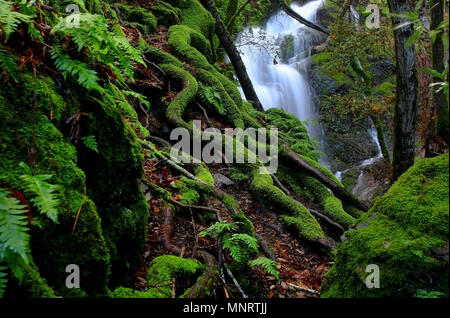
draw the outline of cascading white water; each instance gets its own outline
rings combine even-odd
[[[323,35],[307,27],[280,11],[274,15],[268,20],[264,29],[259,27],[248,28],[238,37],[237,42],[242,58],[259,99],[265,109],[274,107],[281,108],[287,112],[291,113],[301,120],[308,122],[307,129],[310,137],[319,143],[319,150],[324,151],[326,142],[323,130],[317,122],[318,114],[313,102],[314,93],[307,80],[307,74],[311,47],[323,40]],[[325,0],[315,0],[302,5],[292,4],[292,9],[310,21],[315,21],[318,9],[325,4]],[[275,51],[281,51],[283,42],[287,38],[292,39],[291,45],[292,51],[286,60],[275,62],[273,54],[267,50],[267,46],[275,47]],[[321,164],[327,165],[324,159]],[[252,39],[262,39],[262,41]]]

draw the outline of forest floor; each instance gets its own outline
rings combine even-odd
[[[255,228],[255,232],[263,237],[275,254],[280,278],[279,282],[272,276],[257,268],[251,268],[246,272],[247,280],[254,284],[248,293],[250,297],[279,298],[289,298],[318,297],[321,283],[324,276],[329,269],[329,257],[325,252],[306,243],[301,242],[279,224],[277,214],[269,210],[254,199],[245,183],[236,183],[228,186],[224,185],[220,188],[236,199],[247,217],[251,220]],[[184,257],[192,257],[196,251],[203,249],[214,255],[218,255],[217,242],[209,238],[199,237],[198,233],[205,229],[214,222],[208,224],[193,210],[182,209],[183,211],[176,213],[174,220],[174,232],[172,243],[181,249]],[[144,186],[150,210],[150,214],[148,222],[148,237],[146,249],[142,259],[141,267],[136,276],[135,283],[135,288],[142,289],[146,287],[146,275],[149,264],[155,257],[172,253],[165,249],[162,240],[164,228],[163,200],[158,195],[154,195]],[[145,179],[150,182],[171,192],[175,199],[181,199],[171,184],[182,177],[179,172],[174,170],[164,162],[147,157],[145,168]],[[231,221],[230,215],[223,203],[210,196],[203,205],[219,210],[222,219]],[[239,292],[231,283],[227,289],[231,291],[227,296],[221,291],[215,294],[219,297],[240,297]],[[209,167],[212,173],[226,175],[229,168],[225,165],[214,165]],[[299,290],[289,284],[312,290],[308,292]],[[332,236],[326,224],[321,224],[325,231]],[[224,254],[225,262],[231,261],[228,254]],[[187,282],[178,282],[184,284]]]

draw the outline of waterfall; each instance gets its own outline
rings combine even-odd
[[[307,80],[307,74],[310,61],[310,47],[319,44],[323,39],[323,35],[301,24],[281,11],[268,18],[265,28],[259,27],[246,28],[238,37],[236,43],[256,92],[264,108],[268,109],[274,107],[280,108],[294,115],[302,121],[307,123],[306,127],[310,137],[318,142],[318,149],[325,153],[326,147],[326,139],[322,128],[318,122],[319,117],[318,112],[313,101],[314,93]],[[292,9],[310,21],[315,21],[318,9],[326,3],[322,0],[315,0],[302,5],[292,4]],[[326,159],[322,157],[321,164],[328,166]],[[274,52],[280,53],[278,57],[274,57]]]

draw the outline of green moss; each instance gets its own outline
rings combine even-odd
[[[255,172],[251,185],[252,191],[257,195],[261,201],[267,205],[272,210],[277,211],[281,214],[288,213],[292,214],[287,220],[293,221],[294,217],[296,219],[295,223],[300,237],[311,241],[315,241],[320,238],[324,238],[325,236],[318,222],[302,204],[286,195],[278,188],[274,186],[270,175],[263,174],[259,174],[259,170]]]
[[[61,133],[57,128],[71,113],[66,111],[74,105],[65,104],[62,99],[56,92],[56,87],[48,77],[38,77],[28,73],[20,75],[20,82],[13,86],[7,85],[0,92],[0,121],[0,143],[2,158],[0,162],[0,184],[9,186],[23,192],[24,188],[19,178],[23,171],[18,165],[20,161],[29,162],[28,149],[35,146],[37,153],[33,169],[36,174],[53,174],[51,182],[61,186],[63,199],[59,208],[59,224],[55,224],[47,218],[42,218],[33,212],[33,217],[41,225],[31,228],[31,245],[32,255],[40,273],[56,291],[63,293],[67,290],[64,283],[66,276],[65,269],[68,264],[78,264],[81,269],[82,288],[90,294],[103,294],[107,289],[110,261],[98,213],[95,205],[89,197],[83,205],[75,234],[71,235],[72,226],[83,198],[83,186],[85,182],[85,174],[77,166],[77,153],[75,148]],[[33,118],[35,104],[36,119]],[[33,141],[33,129],[36,135]],[[89,247],[80,250],[80,246]],[[53,113],[53,120],[48,119]],[[28,288],[35,288],[34,283]]]
[[[169,64],[179,68],[183,69],[183,63],[181,62],[176,58],[168,53],[164,52],[164,51],[151,46],[146,43],[144,39],[140,38],[139,39],[139,47],[143,50],[146,57],[148,59],[158,64]]]
[[[205,164],[199,164],[194,167],[194,173],[196,177],[208,184],[212,186],[214,186],[214,180],[208,168]]]
[[[197,205],[200,200],[200,194],[195,190],[190,187],[189,187],[182,181],[176,181],[175,185],[179,192],[182,198],[179,202],[188,205]]]
[[[209,71],[202,69],[197,70],[197,75],[199,79],[203,84],[214,88],[219,94],[222,105],[225,111],[225,118],[227,118],[228,122],[238,128],[244,128],[244,124],[243,120],[242,115],[235,101],[229,94],[230,90],[225,89],[224,83],[227,83],[228,79],[219,73],[219,78],[217,73],[215,74]],[[240,95],[239,98],[240,101]]]
[[[159,66],[171,77],[181,81],[182,89],[178,94],[174,100],[168,105],[166,112],[166,116],[169,122],[173,125],[179,127],[183,127],[190,130],[192,129],[192,126],[185,122],[182,117],[185,109],[190,102],[194,99],[197,93],[198,87],[197,81],[195,79],[190,73],[182,69],[172,65],[168,64],[164,64]]]
[[[202,5],[199,0],[165,0],[165,2],[170,4],[175,7],[181,10],[182,24],[185,25],[194,30],[205,35],[206,38],[211,38],[214,31],[214,26],[215,22],[212,16]]]
[[[291,173],[293,167],[289,167],[281,166],[278,171],[279,178],[284,184],[288,185],[297,196],[303,197],[311,203],[315,203],[320,205],[322,209],[322,213],[330,217],[331,219],[347,228],[349,228],[355,222],[355,218],[350,215],[344,210],[342,202],[333,195],[321,182],[301,171],[298,171],[294,174]]]
[[[359,225],[357,230],[346,232],[347,240],[339,246],[335,263],[327,275],[322,288],[322,297],[385,297],[389,296],[408,297],[415,295],[417,289],[434,290],[441,291],[448,295],[448,263],[436,258],[433,251],[446,246],[448,238],[449,210],[448,198],[449,194],[449,155],[445,154],[435,158],[421,160],[400,177],[387,193],[376,202],[369,212],[362,216],[358,221]],[[367,289],[363,281],[367,274],[364,269],[370,264],[377,264],[380,270],[380,289]]]
[[[134,25],[142,32],[147,34],[156,31],[157,20],[153,14],[142,7],[138,7],[130,6],[119,3],[115,5],[119,10],[124,21],[127,21]]]
[[[163,25],[167,27],[170,27],[171,25],[178,24],[181,22],[181,10],[163,1],[159,0],[156,5],[153,6],[149,9],[153,12],[157,19],[158,24]]]
[[[184,279],[196,277],[204,268],[203,264],[194,259],[188,259],[170,255],[164,255],[156,258],[150,263],[148,271],[147,280],[148,285],[158,292],[158,298],[170,298],[172,294],[171,285],[172,285],[171,278],[182,278]]]
[[[111,255],[111,262],[113,267],[112,282],[113,286],[130,282],[135,270],[139,265],[146,238],[148,211],[147,203],[139,187],[139,181],[143,174],[143,166],[144,158],[142,150],[135,133],[124,120],[120,108],[106,100],[100,104],[79,98],[82,103],[81,111],[92,113],[90,120],[84,122],[81,128],[84,135],[95,135],[98,144],[99,154],[83,147],[79,150],[79,164],[89,177],[87,179],[88,193],[93,199],[97,205],[99,214],[102,219],[103,232],[108,240],[108,245]]]

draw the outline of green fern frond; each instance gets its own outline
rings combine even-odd
[[[244,234],[238,233],[240,234],[234,234],[230,237],[224,237],[223,248],[228,250],[231,256],[238,265],[243,265],[247,263],[250,259],[250,258],[258,253],[258,244],[257,239],[251,236]]]
[[[122,74],[133,80],[134,76],[134,69],[135,63],[145,64],[140,51],[132,46],[127,38],[116,35],[109,30],[109,21],[100,15],[85,13],[80,14],[80,22],[79,27],[75,28],[71,26],[70,20],[73,18],[69,17],[60,19],[59,23],[53,28],[52,33],[66,36],[70,36],[77,46],[78,52],[84,48],[88,48],[90,58],[94,60],[108,65],[115,74],[121,79]]]
[[[277,268],[277,262],[274,261],[265,257],[259,257],[259,258],[249,261],[248,265],[252,267],[256,266],[260,266],[264,271],[271,275],[272,275],[279,280],[279,272]]]
[[[130,97],[132,97],[138,100],[145,106],[146,106],[146,111],[149,111],[150,109],[150,102],[146,100],[144,96],[143,95],[133,91],[123,90],[122,92],[125,96]]]
[[[6,272],[7,268],[3,266],[0,266],[0,299],[3,298],[4,291],[6,287],[7,281],[7,274]]]
[[[5,34],[5,43],[7,42],[11,34],[15,32],[19,24],[23,22],[28,23],[31,21],[32,17],[18,12],[16,11],[12,11],[12,3],[4,0],[0,0],[0,27],[4,30]]]
[[[210,236],[215,239],[227,232],[235,231],[237,228],[235,224],[226,222],[227,221],[223,221],[221,222],[217,222],[211,226],[204,230],[199,233],[199,236],[203,237],[208,236]]]
[[[19,200],[13,197],[8,197],[9,193],[7,190],[0,188],[0,260],[6,259],[6,255],[10,252],[18,254],[24,261],[28,261],[27,255],[29,252],[29,237],[27,225],[26,208],[24,205],[20,204]]]
[[[103,94],[104,90],[98,83],[100,79],[95,71],[89,69],[87,64],[77,60],[72,60],[68,55],[62,54],[59,48],[55,47],[51,52],[51,56],[54,60],[56,68],[63,73],[64,78],[71,76],[75,78],[80,85],[84,87],[88,90],[94,90]]]
[[[98,148],[97,142],[95,136],[91,135],[89,136],[83,137],[81,138],[85,146],[90,149],[98,153],[99,153]]]
[[[52,220],[53,222],[58,223],[58,206],[60,205],[60,201],[59,194],[60,188],[58,185],[54,185],[47,182],[53,175],[32,175],[30,174],[26,164],[22,162],[19,166],[24,167],[26,174],[19,177],[25,182],[25,193],[30,196],[32,196],[30,200],[33,204],[33,205],[37,207],[41,214],[44,214]]]
[[[217,110],[220,115],[225,115],[226,111],[223,105],[220,94],[212,87],[203,85],[204,84],[199,84],[199,87],[198,96],[200,99],[200,101],[210,106],[212,106]]]
[[[18,81],[16,73],[17,71],[17,60],[15,56],[7,51],[0,47],[0,68],[5,68],[8,73],[13,80],[17,83]]]

